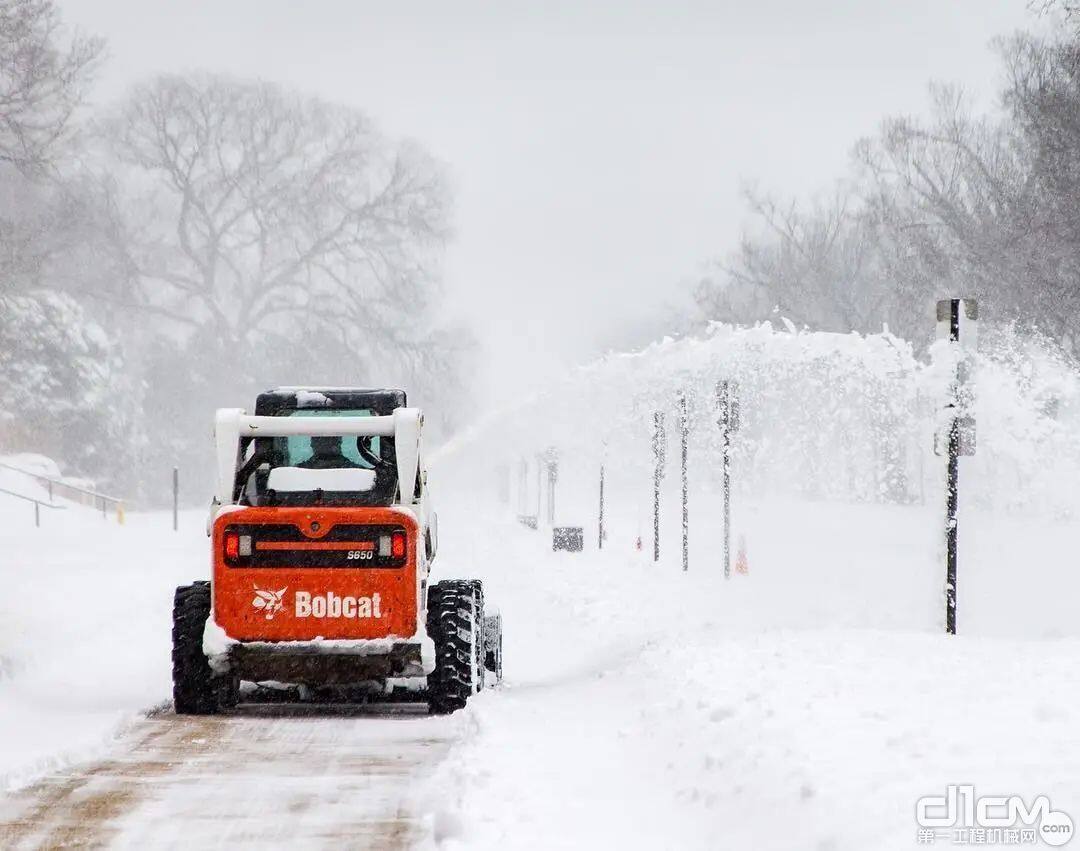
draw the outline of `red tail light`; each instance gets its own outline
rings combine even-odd
[[[234,533],[225,534],[224,541],[224,547],[226,556],[232,559],[238,558],[239,548],[239,536]]]
[[[396,558],[401,558],[405,556],[406,552],[406,540],[404,532],[394,532],[392,536],[391,549],[392,556]]]

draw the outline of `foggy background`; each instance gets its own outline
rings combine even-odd
[[[1074,215],[1078,48],[1067,4],[1014,0],[894,3],[618,4],[412,4],[406,8],[326,0],[301,7],[285,2],[151,4],[134,0],[3,0],[0,15],[10,46],[0,99],[7,122],[0,133],[2,221],[0,451],[40,453],[137,501],[155,501],[173,464],[185,469],[186,499],[201,501],[210,467],[207,438],[213,407],[250,405],[257,390],[277,384],[401,384],[426,409],[435,439],[443,440],[484,411],[517,399],[606,351],[636,349],[662,337],[699,333],[712,321],[746,324],[768,320],[816,330],[875,332],[885,325],[922,351],[932,328],[928,306],[940,295],[976,295],[992,318],[1036,330],[1073,358],[1077,353],[1079,216]]]
[[[1002,74],[989,40],[1036,21],[1023,0],[921,0],[868,4],[855,0],[728,2],[502,4],[477,2],[388,4],[325,0],[300,5],[284,0],[167,3],[136,0],[84,0],[62,4],[68,21],[107,38],[109,56],[93,98],[105,103],[151,73],[205,68],[272,80],[366,111],[388,135],[413,137],[446,165],[453,192],[453,234],[446,251],[447,312],[468,320],[485,350],[478,387],[506,398],[608,347],[639,345],[674,329],[671,309],[689,300],[679,282],[696,274],[701,263],[734,247],[747,216],[738,192],[746,179],[796,197],[823,189],[843,171],[854,140],[874,132],[885,115],[924,112],[931,78],[961,84],[983,106],[992,106]]]

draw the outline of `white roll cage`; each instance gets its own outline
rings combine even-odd
[[[243,461],[240,454],[241,439],[255,437],[318,436],[385,436],[394,438],[395,457],[402,505],[414,505],[421,497],[417,482],[421,468],[420,449],[423,415],[419,408],[397,408],[390,415],[363,417],[310,417],[256,416],[247,414],[243,409],[218,409],[215,418],[215,440],[217,467],[217,482],[215,500],[219,505],[232,505],[236,473]]]

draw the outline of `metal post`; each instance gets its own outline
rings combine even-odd
[[[664,414],[660,412],[654,412],[654,425],[653,448],[654,456],[653,521],[654,543],[654,562],[658,562],[660,557],[660,493],[665,457],[664,446],[665,442],[664,421]]]
[[[973,299],[948,299],[937,302],[938,331],[955,347],[962,345],[968,352],[955,351],[955,370],[948,400],[947,463],[945,534],[946,544],[946,633],[952,635],[957,633],[958,567],[958,499],[959,459],[961,455],[970,455],[975,453],[975,422],[971,415],[971,383],[969,353],[974,349],[978,316],[978,305]]]
[[[681,461],[682,485],[682,552],[683,570],[687,572],[689,563],[688,548],[688,531],[689,527],[688,516],[688,441],[689,425],[687,399],[684,393],[680,398]]]
[[[605,472],[604,465],[601,463],[600,470],[599,499],[598,547],[598,549],[602,549],[604,541],[604,511],[605,507],[604,498],[604,480]]]
[[[34,502],[35,524],[36,527],[40,527],[40,504],[36,501]]]
[[[946,526],[947,561],[946,568],[946,633],[952,635],[956,634],[957,570],[957,533],[959,437],[959,424],[957,418],[952,418],[949,428],[947,501]]]
[[[725,579],[729,579],[731,562],[730,550],[730,456],[732,413],[731,384],[726,380],[718,382],[717,393],[722,435],[722,485],[723,507],[723,563]]]
[[[946,515],[946,549],[947,553],[946,574],[946,633],[952,635],[956,634],[957,566],[957,521],[958,499],[959,445],[959,424],[957,406],[959,389],[954,379],[951,394],[952,415],[949,422]],[[959,342],[960,301],[955,299],[950,301],[949,330],[949,341],[954,344]]]
[[[178,468],[174,466],[172,479],[173,493],[173,527],[174,531],[178,531],[178,509],[179,487],[179,479]]]

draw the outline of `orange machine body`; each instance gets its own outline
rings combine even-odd
[[[212,537],[213,565],[212,579],[214,620],[231,639],[247,642],[412,638],[416,633],[419,602],[417,575],[419,525],[413,514],[400,508],[364,507],[249,507],[221,514],[214,522]],[[392,552],[387,553],[388,540],[394,541]]]

